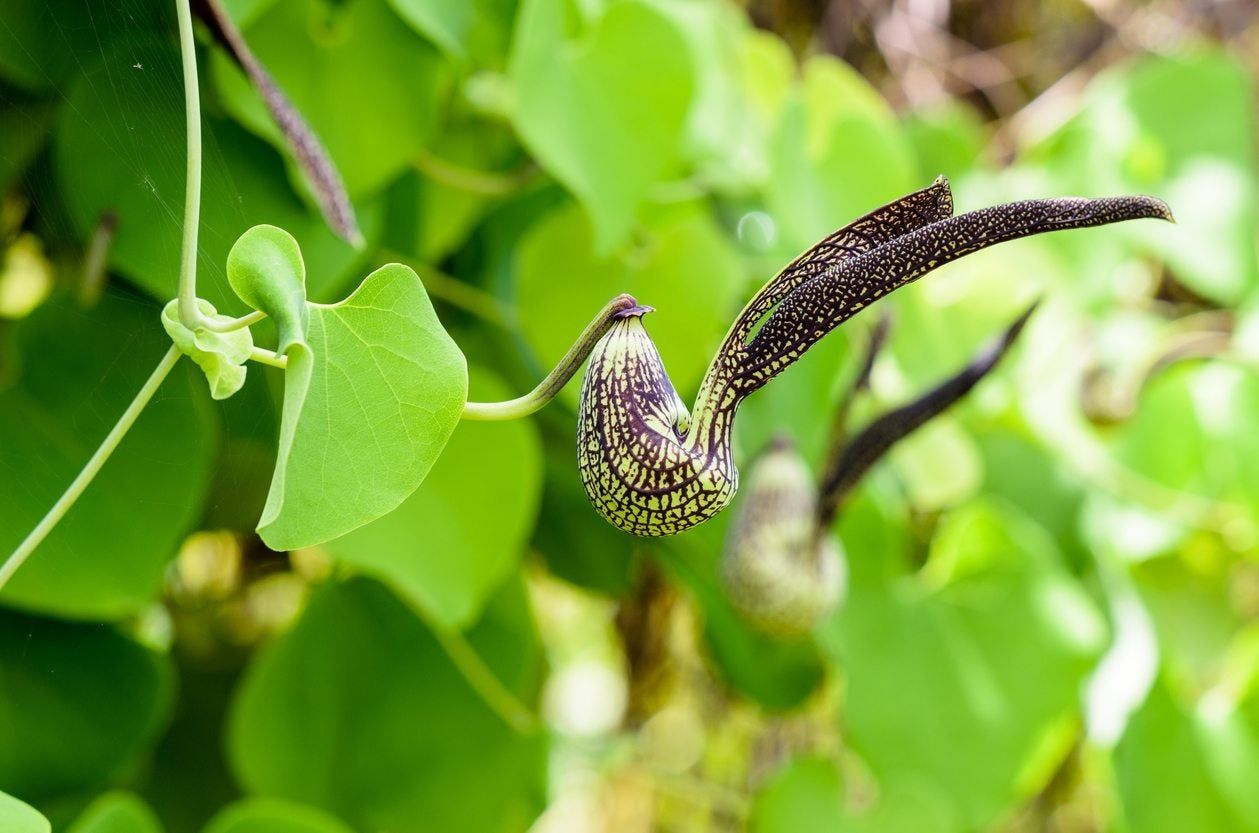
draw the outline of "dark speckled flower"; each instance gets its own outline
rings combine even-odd
[[[1166,204],[1154,198],[1137,196],[1100,199],[1064,198],[1020,201],[954,216],[948,182],[942,177],[930,186],[878,209],[833,233],[787,266],[754,296],[736,319],[703,378],[693,410],[687,413],[641,320],[649,309],[626,303],[610,313],[611,326],[593,348],[582,388],[578,433],[579,470],[585,489],[597,511],[614,525],[635,535],[654,536],[675,534],[711,518],[727,506],[738,488],[738,472],[732,456],[732,425],[740,402],[798,359],[827,333],[879,298],[945,264],[996,243],[1055,230],[1095,226],[1139,218],[1172,219]]]

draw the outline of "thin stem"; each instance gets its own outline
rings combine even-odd
[[[287,368],[287,356],[283,356],[279,355],[273,351],[254,346],[251,350],[249,358],[251,361],[282,369]]]
[[[427,292],[431,295],[500,327],[509,328],[514,320],[511,308],[489,293],[470,285],[427,264],[413,259],[393,250],[381,250],[380,255],[380,265],[391,262],[401,263],[413,269],[421,278]]]
[[[186,124],[186,187],[179,283],[178,306],[180,321],[190,330],[204,325],[203,317],[197,305],[196,280],[196,268],[201,190],[201,119],[199,101],[199,86],[191,12],[189,0],[176,0],[181,55],[183,72]]]
[[[132,426],[181,356],[179,349],[172,345],[135,397],[76,478],[31,532],[19,545],[0,568],[0,588],[2,588],[65,515],[87,488]]]
[[[531,734],[540,728],[540,721],[537,715],[523,703],[499,679],[461,633],[433,621],[429,617],[425,617],[431,629],[449,658],[464,678],[488,707],[513,730],[520,734]]]
[[[503,173],[487,172],[463,167],[440,158],[423,149],[414,158],[414,167],[427,178],[445,186],[482,196],[495,197],[510,194],[528,182],[537,171],[531,164],[513,172]]]
[[[614,322],[628,311],[638,308],[636,300],[631,295],[621,294],[608,303],[582,332],[574,344],[547,377],[529,393],[509,401],[490,403],[467,402],[462,415],[464,419],[483,421],[497,421],[515,419],[535,413],[552,400],[579,369],[597,343],[610,328]]]
[[[261,321],[267,317],[267,313],[260,311],[254,311],[241,317],[217,320],[203,317],[199,323],[201,327],[211,331],[221,333],[230,332],[249,327]]]

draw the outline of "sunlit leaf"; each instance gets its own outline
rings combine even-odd
[[[842,715],[851,747],[862,756],[881,785],[923,778],[946,796],[963,829],[981,828],[1026,791],[1038,789],[1052,772],[1062,748],[1063,727],[1079,719],[1079,685],[1105,644],[1105,626],[1086,594],[1063,572],[1053,541],[1009,506],[974,502],[951,515],[937,535],[924,574],[870,585],[869,576],[856,570],[848,601],[825,634],[825,641],[844,668],[848,682]]]
[[[777,115],[763,100],[775,95],[775,85],[788,86],[794,73],[793,59],[780,40],[755,36],[744,12],[730,3],[689,0],[682,2],[660,2],[654,7],[668,15],[685,41],[695,76],[694,100],[688,115],[682,150],[687,160],[696,168],[697,176],[717,187],[734,190],[762,184],[768,174],[768,138]]]
[[[1153,377],[1140,393],[1139,406],[1131,419],[1113,432],[1111,448],[1117,459],[1130,469],[1168,488],[1218,499],[1243,501],[1251,507],[1259,508],[1259,447],[1250,416],[1259,406],[1259,376],[1239,367],[1222,365],[1194,366],[1186,364],[1171,368]]]
[[[499,0],[389,0],[390,6],[405,21],[449,55],[460,60],[467,60],[478,49],[473,41],[487,30],[506,29],[510,22],[510,4]]]
[[[564,0],[523,0],[514,38],[509,69],[517,94],[513,120],[523,140],[542,165],[578,197],[592,218],[594,251],[604,255],[627,238],[638,209],[654,183],[666,175],[678,158],[695,81],[686,43],[674,22],[653,4],[639,0],[615,3],[574,37]],[[652,61],[642,60],[644,44],[651,44]]]
[[[517,568],[538,510],[541,450],[536,430],[526,420],[502,423],[462,422],[419,489],[392,513],[329,544],[328,549],[340,559],[383,580],[412,599],[444,626],[461,629],[473,623],[490,597]],[[509,399],[512,395],[497,378],[473,369],[472,398],[482,401]],[[510,474],[501,474],[503,465],[510,465]]]
[[[1259,727],[1224,698],[1214,704],[1204,703],[1198,708],[1180,703],[1165,680],[1158,681],[1139,710],[1132,717],[1115,753],[1115,773],[1128,827],[1135,833],[1173,833],[1184,830],[1249,832],[1259,830],[1259,805],[1250,786],[1259,772]]]
[[[785,107],[771,146],[771,175],[765,191],[768,209],[780,225],[788,250],[799,252],[845,223],[925,183],[916,181],[912,152],[888,106],[858,73],[846,64],[828,56],[815,56],[805,64],[801,87]]]
[[[1233,305],[1253,292],[1259,279],[1259,264],[1253,242],[1256,219],[1253,144],[1253,84],[1243,66],[1223,52],[1200,50],[1173,56],[1148,57],[1118,68],[1093,82],[1080,112],[1032,152],[1032,159],[1045,162],[1062,185],[1092,192],[1132,190],[1158,194],[1172,206],[1179,224],[1159,231],[1134,229],[1123,232],[1167,258],[1179,278],[1197,292],[1219,302]]]
[[[306,345],[296,344],[289,349],[277,466],[258,530],[264,541],[274,549],[291,549],[325,542],[392,511],[420,485],[455,427],[465,402],[467,378],[463,355],[442,327],[415,272],[394,263],[371,273],[348,299],[333,306],[311,305]]]
[[[0,827],[11,833],[50,833],[51,829],[49,822],[36,810],[18,799],[0,791]]]

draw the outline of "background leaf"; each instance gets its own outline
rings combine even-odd
[[[1070,741],[1080,682],[1098,656],[1105,640],[1105,625],[1085,594],[1062,573],[1057,552],[1043,532],[1008,508],[978,503],[951,516],[937,537],[923,576],[904,578],[882,588],[855,572],[849,598],[823,639],[851,675],[843,715],[854,748],[862,755],[881,784],[896,784],[908,778],[927,779],[948,797],[963,830],[988,824],[1017,794],[1045,781]],[[1021,634],[1017,644],[1006,638],[1013,628]]]
[[[431,635],[407,607],[375,582],[361,579],[320,589],[297,626],[251,669],[233,712],[229,749],[235,771],[250,791],[312,803],[367,829],[400,828],[417,817],[450,832],[513,828],[531,818],[542,798],[545,739],[519,737],[472,694]],[[519,584],[508,587],[468,639],[508,688],[529,700],[537,684],[540,655]],[[481,785],[477,801],[468,802],[460,787],[471,776]],[[342,679],[389,680],[388,685],[349,687],[338,684]],[[362,762],[350,772],[342,766],[347,759]]]
[[[115,792],[106,794],[94,800],[69,829],[69,833],[162,833],[162,827],[154,814],[141,799],[129,793]]]
[[[167,668],[155,654],[108,626],[65,623],[0,610],[0,714],[0,784],[36,805],[105,786],[139,755],[156,735],[171,696]]]
[[[196,522],[208,482],[213,449],[213,416],[209,413],[205,381],[188,361],[175,370],[88,490],[0,594],[8,605],[81,618],[115,618],[142,611],[159,594],[163,572],[185,535]],[[22,440],[0,443],[0,471],[13,486],[0,504],[0,552],[11,552],[83,467],[98,444],[125,409],[170,344],[158,321],[158,307],[139,299],[107,294],[90,317],[66,299],[50,302],[24,323],[18,338],[23,362],[14,385],[0,394],[0,435]]]
[[[651,184],[676,163],[695,81],[685,41],[669,18],[650,3],[633,0],[612,4],[595,21],[578,21],[582,29],[577,37],[570,35],[572,18],[564,0],[523,0],[515,34],[509,70],[517,95],[513,121],[523,140],[540,162],[580,200],[591,217],[595,253],[605,254],[625,240]],[[653,44],[654,60],[639,61],[643,44]]]
[[[109,264],[158,298],[166,301],[177,293],[185,167],[182,98],[173,94],[180,89],[178,51],[167,41],[130,33],[95,55],[84,56],[84,72],[69,86],[67,106],[61,110],[54,139],[56,169],[72,222],[81,234],[89,234],[107,209],[119,215],[118,232],[109,253]],[[358,263],[361,256],[329,230],[317,213],[307,209],[289,187],[277,156],[229,121],[206,118],[202,210],[198,263],[199,293],[223,313],[240,314],[246,311],[230,290],[225,277],[226,254],[242,232],[262,222],[282,226],[296,236],[306,253],[319,252],[321,268],[311,272],[310,293],[314,298]],[[372,234],[372,218],[359,211],[365,234]]]
[[[397,592],[414,600],[440,625],[461,630],[479,618],[484,605],[517,568],[534,521],[539,503],[541,450],[536,430],[525,420],[502,423],[461,422],[420,488],[393,512],[327,545],[339,559],[390,584]],[[473,398],[483,401],[511,399],[511,392],[491,374],[471,369]],[[504,465],[511,465],[512,477],[495,476]]]
[[[352,833],[352,829],[334,817],[308,806],[275,799],[247,799],[225,807],[205,828],[205,833]]]
[[[695,204],[658,212],[648,226],[642,247],[608,257],[597,256],[589,224],[573,205],[558,209],[532,228],[515,254],[523,334],[538,354],[539,363],[548,369],[555,365],[593,315],[618,293],[627,292],[648,306],[664,298],[646,324],[668,368],[671,380],[685,399],[693,393],[736,307],[741,281],[740,266],[729,243]],[[562,280],[564,275],[582,275],[577,284]],[[576,402],[577,385],[564,394]]]
[[[241,28],[248,43],[324,144],[342,176],[352,198],[372,195],[402,171],[434,133],[434,118],[448,83],[448,72],[435,47],[412,31],[385,2],[361,0],[332,4],[319,0],[279,0]],[[225,54],[217,53],[210,71],[229,111],[247,127],[279,148],[284,141],[246,78]]]

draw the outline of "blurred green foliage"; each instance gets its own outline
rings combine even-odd
[[[28,804],[71,833],[372,833],[415,830],[1098,831],[1259,831],[1259,318],[1253,69],[1210,38],[1089,64],[1042,109],[994,114],[961,97],[891,105],[868,77],[799,37],[763,8],[712,0],[232,0],[225,3],[254,51],[321,138],[345,180],[368,245],[356,251],[329,231],[279,129],[232,58],[201,30],[206,143],[200,291],[224,312],[243,312],[227,285],[227,250],[258,222],[287,228],[302,246],[311,300],[341,299],[357,276],[397,259],[418,268],[443,326],[470,360],[473,399],[503,399],[530,388],[604,302],[623,291],[658,310],[646,321],[684,398],[690,397],[728,322],[755,286],[824,233],[945,173],[961,210],[1028,195],[1152,193],[1171,204],[1179,225],[1136,224],[1021,241],[950,266],[886,301],[900,321],[857,417],[902,400],[951,369],[1038,295],[1046,299],[1012,359],[966,403],[903,443],[870,477],[836,524],[849,571],[846,603],[808,639],[782,643],[745,625],[723,597],[716,577],[727,517],[668,541],[636,542],[598,520],[577,484],[572,391],[531,420],[459,426],[420,488],[394,512],[319,549],[273,554],[254,537],[276,459],[282,400],[276,375],[256,367],[237,398],[214,404],[191,373],[173,377],[71,514],[0,597],[0,830],[44,830]],[[173,6],[163,0],[7,0],[0,32],[0,554],[11,550],[62,490],[141,383],[166,344],[158,311],[176,289],[184,173],[183,110]],[[854,370],[847,340],[870,324],[863,315],[746,403],[737,426],[741,465],[783,431],[818,465],[839,392]],[[367,321],[383,353],[451,362],[428,315],[422,322]],[[395,397],[371,394],[372,412],[328,415],[328,426],[357,418],[381,427],[381,479],[406,443]],[[83,255],[114,214],[103,294]],[[308,336],[334,339],[345,308],[328,307]],[[454,424],[446,404],[414,401],[424,420]],[[289,541],[337,518],[300,517]],[[880,83],[911,84],[890,58]],[[514,722],[503,698],[540,716]]]

